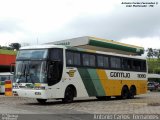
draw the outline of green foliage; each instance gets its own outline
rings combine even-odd
[[[151,73],[155,73],[160,74],[160,59],[154,58],[149,58],[148,60],[147,58],[148,68],[148,72]]]
[[[21,44],[17,43],[11,43],[9,46],[13,49],[19,50],[19,49],[21,46]]]
[[[149,48],[145,51],[147,51],[147,57],[150,58],[152,57],[153,59],[154,53],[154,52],[152,48]]]
[[[153,58],[154,57],[160,59],[160,49],[155,49],[149,48],[146,50],[147,54],[148,59],[149,58]]]
[[[4,46],[0,46],[0,49],[7,50],[14,50],[10,47]]]
[[[160,49],[147,48],[149,49],[146,50],[148,59],[147,58],[148,68],[148,72],[151,73],[155,73],[160,74]]]

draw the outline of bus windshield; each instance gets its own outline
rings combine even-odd
[[[20,50],[17,55],[17,60],[22,59],[43,59],[47,58],[47,51],[49,50],[44,49],[42,50]]]
[[[17,61],[16,64],[17,67],[16,68],[15,77],[16,75],[16,82],[19,83],[46,83],[47,79],[46,81],[47,78],[46,75],[47,77],[46,73],[47,75],[46,70],[46,61]]]

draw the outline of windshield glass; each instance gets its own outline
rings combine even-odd
[[[43,59],[47,58],[47,51],[49,51],[44,49],[42,50],[20,50],[17,55],[17,60],[20,59]]]
[[[16,78],[16,82],[21,83],[46,83],[46,61],[17,61],[16,64],[16,75],[15,73]]]

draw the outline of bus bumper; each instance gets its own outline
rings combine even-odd
[[[16,96],[22,97],[35,98],[44,99],[48,99],[48,97],[46,93],[46,90],[33,90],[19,89],[13,89],[13,95]]]

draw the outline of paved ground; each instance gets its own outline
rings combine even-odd
[[[80,118],[78,120],[82,118],[85,114],[160,114],[160,92],[148,92],[147,94],[143,95],[136,96],[136,98],[134,99],[120,100],[113,98],[111,100],[103,101],[99,101],[95,98],[86,98],[76,99],[73,103],[67,104],[63,104],[59,101],[50,100],[46,105],[39,105],[35,99],[22,98],[18,97],[5,97],[4,95],[0,95],[0,113],[5,114],[7,113],[12,114],[40,114],[38,115],[51,114],[46,116],[53,119],[53,117],[59,119],[64,118],[64,115],[68,115],[68,117],[65,116],[65,119],[75,119],[72,114],[81,114]],[[45,116],[42,116],[37,119],[43,118]],[[34,116],[35,115],[31,116],[34,117]]]

